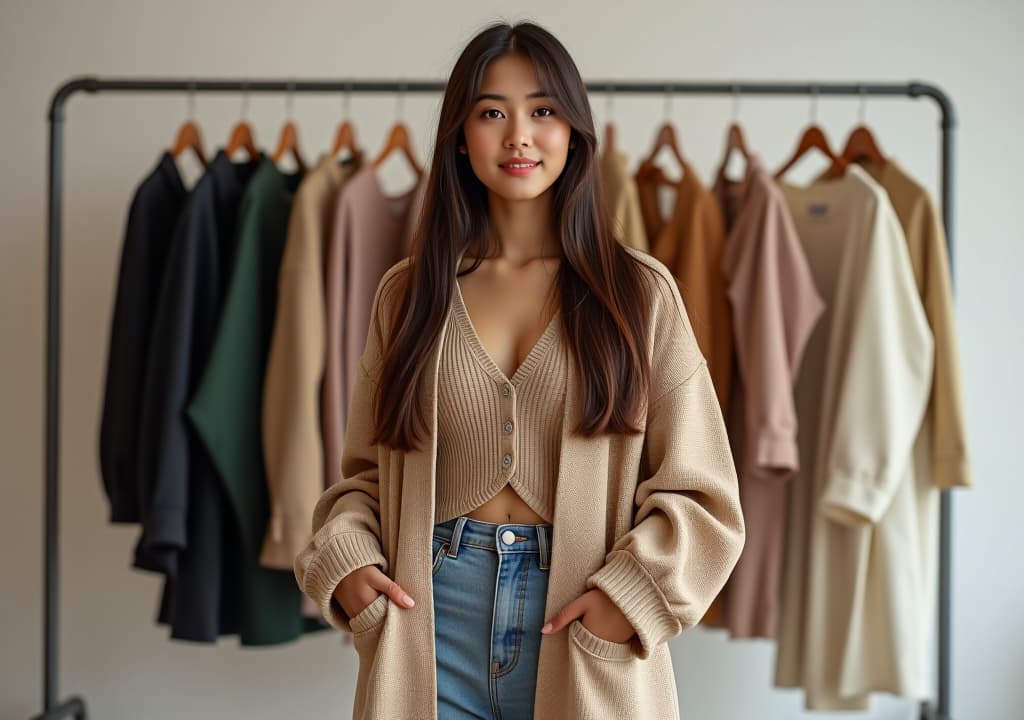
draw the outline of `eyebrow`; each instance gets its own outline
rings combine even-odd
[[[482,93],[476,97],[475,103],[484,100],[508,101],[508,97],[499,94],[491,93]],[[526,99],[545,98],[551,98],[548,92],[544,90],[538,90],[525,95]]]

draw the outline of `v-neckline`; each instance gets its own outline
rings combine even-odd
[[[511,378],[507,377],[483,346],[470,317],[457,278],[455,284],[455,295],[454,312],[465,337],[478,361],[487,373],[497,382],[508,383],[518,387],[529,378],[532,371],[538,364],[553,341],[561,312],[560,308],[555,312],[542,333],[520,365],[516,368]]]

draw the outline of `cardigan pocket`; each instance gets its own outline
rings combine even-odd
[[[365,608],[350,619],[350,625],[353,635],[353,642],[357,643],[360,636],[371,634],[382,626],[387,614],[389,597],[382,593]]]
[[[570,632],[573,643],[578,649],[602,659],[612,661],[622,661],[631,659],[634,655],[631,642],[620,643],[607,640],[594,634],[586,628],[580,620],[576,619],[571,623]]]

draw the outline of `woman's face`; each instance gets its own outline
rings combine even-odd
[[[563,171],[568,155],[571,127],[554,101],[539,84],[530,60],[515,53],[492,61],[484,73],[480,94],[463,126],[468,156],[474,173],[490,191],[508,200],[531,200],[546,192]]]

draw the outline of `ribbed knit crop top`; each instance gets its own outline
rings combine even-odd
[[[529,506],[549,523],[553,519],[569,355],[562,334],[561,310],[555,314],[532,349],[511,377],[507,378],[485,350],[471,322],[457,281],[453,299],[453,313],[439,360],[438,393],[438,452],[435,524],[470,512],[498,493],[508,483]]]

